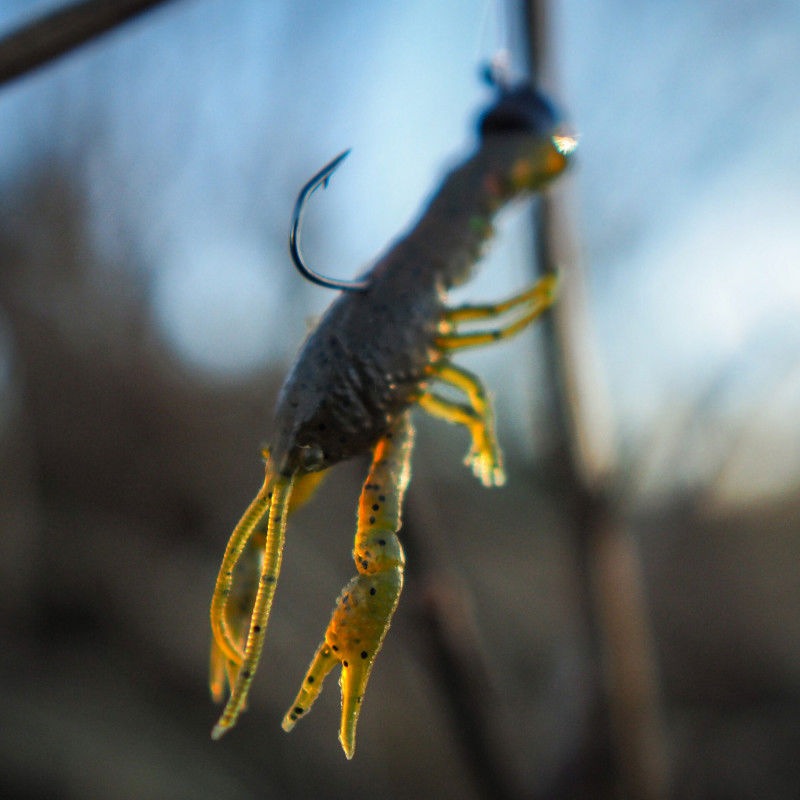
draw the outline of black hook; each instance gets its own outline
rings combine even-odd
[[[295,265],[301,274],[308,280],[323,287],[341,290],[354,291],[364,291],[370,286],[370,282],[365,280],[351,281],[333,279],[320,275],[312,270],[304,263],[299,246],[299,232],[303,210],[306,202],[313,192],[319,187],[326,188],[330,177],[340,164],[350,153],[349,148],[335,158],[309,180],[299,193],[294,210],[289,238],[289,246],[291,255]]]

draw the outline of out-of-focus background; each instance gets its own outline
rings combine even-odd
[[[286,255],[289,218],[299,186],[347,146],[354,152],[307,213],[303,249],[323,273],[350,278],[407,228],[446,169],[474,146],[474,117],[492,96],[477,73],[496,45],[495,10],[485,1],[328,4],[310,0],[175,0],[0,88],[0,796],[17,798],[438,797],[611,797],[625,781],[625,732],[645,731],[642,763],[651,762],[649,796],[686,798],[795,798],[800,786],[800,305],[800,6],[793,0],[646,3],[569,1],[551,4],[550,41],[559,99],[582,135],[578,164],[559,192],[571,215],[588,297],[589,325],[575,352],[592,360],[588,418],[614,457],[601,493],[603,518],[623,529],[638,588],[634,637],[649,668],[627,716],[614,716],[614,674],[586,607],[616,601],[587,578],[571,483],[564,484],[557,395],[548,384],[547,339],[538,328],[507,344],[457,359],[482,375],[493,392],[510,481],[503,489],[483,490],[460,464],[464,433],[421,418],[408,508],[409,580],[365,698],[355,760],[347,764],[336,739],[339,700],[333,678],[309,718],[288,737],[279,728],[341,587],[350,576],[354,512],[365,463],[345,463],[290,522],[283,570],[249,711],[222,742],[208,739],[217,712],[207,692],[208,602],[228,533],[261,482],[260,446],[268,439],[271,407],[292,355],[332,294],[300,280]],[[487,264],[456,301],[502,299],[533,277],[530,205],[505,213]],[[0,6],[0,36],[61,3],[6,0]],[[624,642],[626,616],[600,609],[607,639]],[[511,26],[517,72],[525,32]]]

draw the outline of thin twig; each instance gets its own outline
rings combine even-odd
[[[0,86],[33,70],[89,41],[129,20],[171,0],[83,0],[66,6],[36,18],[0,39]]]

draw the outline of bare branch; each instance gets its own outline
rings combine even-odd
[[[0,86],[35,69],[135,17],[170,0],[83,0],[43,15],[35,19],[0,39]]]
[[[608,750],[602,756],[606,763],[605,790],[614,795],[612,784],[618,781],[623,797],[659,800],[667,796],[668,767],[660,713],[660,700],[653,642],[643,588],[642,567],[637,545],[624,524],[611,488],[617,467],[613,423],[606,401],[607,392],[592,345],[585,283],[573,222],[562,193],[551,194],[542,199],[537,222],[538,261],[541,270],[562,275],[562,297],[544,327],[547,368],[558,395],[555,410],[562,483],[569,499],[566,513],[571,515],[580,594],[579,602],[586,626],[594,669],[594,739]],[[526,0],[526,11],[531,71],[539,83],[555,84],[549,35],[548,0]]]

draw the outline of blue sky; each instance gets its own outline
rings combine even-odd
[[[446,168],[471,147],[473,120],[490,95],[477,78],[478,64],[492,52],[492,11],[483,0],[436,3],[348,3],[185,0],[158,10],[1,91],[0,101],[0,186],[9,205],[8,189],[39,164],[70,164],[87,195],[92,244],[110,266],[141,272],[147,281],[153,321],[171,347],[196,367],[221,380],[235,380],[274,358],[287,364],[313,318],[331,299],[330,293],[300,282],[287,257],[286,236],[295,195],[304,181],[339,151],[352,146],[353,154],[308,210],[304,241],[306,256],[324,272],[347,278],[367,264],[408,226]],[[553,5],[560,98],[581,133],[580,162],[566,189],[574,201],[592,301],[594,335],[622,439],[640,448],[654,442],[674,460],[676,453],[659,440],[731,369],[740,374],[710,424],[725,428],[763,411],[772,426],[757,441],[786,442],[788,421],[800,408],[800,394],[791,380],[800,341],[800,155],[800,4],[789,0],[638,3],[567,0]],[[535,418],[526,410],[535,399],[537,372],[529,338],[509,345],[501,357],[490,351],[467,359],[497,390],[500,417],[515,420],[522,442],[536,440]],[[507,296],[529,280],[527,210],[515,209],[502,220],[499,238],[482,275],[460,296],[478,301]],[[0,8],[3,28],[40,9],[59,4],[5,1]],[[779,397],[786,414],[769,408],[771,397]],[[753,454],[755,469],[770,453]]]

